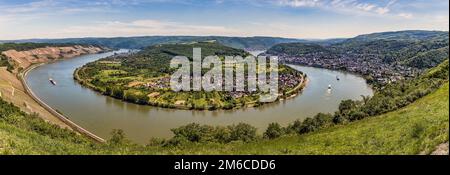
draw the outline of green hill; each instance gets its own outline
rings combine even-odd
[[[283,44],[278,44],[270,48],[266,53],[276,55],[281,53],[286,54],[292,56],[302,56],[306,54],[330,54],[330,51],[326,48],[325,47],[318,44],[306,43],[281,43]]]
[[[448,38],[448,32],[435,31],[413,30],[406,30],[404,31],[400,31],[384,32],[368,34],[358,36],[351,40],[369,41],[372,40],[417,40],[415,41],[422,40],[439,39],[443,39]]]
[[[303,56],[317,59],[324,58],[328,59],[345,58],[361,59],[366,58],[377,59],[385,63],[404,65],[421,69],[432,68],[448,58],[449,33],[437,31],[400,31],[396,32],[387,32],[362,35],[329,45],[308,44],[300,43],[283,43],[275,45],[266,52],[273,55]]]

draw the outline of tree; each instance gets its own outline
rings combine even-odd
[[[246,142],[252,141],[256,139],[257,138],[256,133],[256,128],[248,124],[243,123],[239,123],[238,125],[229,126],[230,131],[231,129],[230,136],[231,140],[236,141],[236,140],[240,140]]]
[[[109,144],[114,145],[122,145],[128,143],[128,141],[126,139],[124,131],[120,129],[114,129],[111,133],[111,137],[108,141]]]
[[[184,138],[191,142],[210,141],[212,140],[213,128],[213,127],[205,125],[200,125],[196,123],[192,123],[187,125],[178,128],[172,129],[172,131],[176,137]]]
[[[345,114],[346,113],[350,110],[354,108],[356,106],[356,102],[355,102],[352,100],[345,100],[341,102],[339,106],[339,110],[340,112]]]
[[[277,123],[270,123],[264,134],[264,138],[273,139],[277,138],[284,134],[283,128]]]
[[[367,96],[361,95],[363,103],[365,104],[363,105],[368,104],[366,103],[370,100],[370,96]]]

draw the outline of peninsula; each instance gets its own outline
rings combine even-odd
[[[237,49],[225,46],[213,41],[210,42],[198,42],[179,44],[164,44],[151,46],[137,53],[133,53],[118,55],[102,59],[88,64],[76,70],[74,76],[80,83],[98,91],[103,94],[134,103],[170,108],[202,110],[233,109],[244,107],[253,107],[261,105],[266,102],[259,102],[259,98],[262,93],[259,89],[252,91],[184,91],[176,92],[171,89],[170,84],[170,75],[177,71],[170,67],[170,60],[176,56],[185,56],[192,60],[193,48],[202,48],[202,56],[216,55],[223,60],[225,56],[242,56],[244,58],[250,54],[241,49]],[[304,87],[305,83],[306,75],[301,72],[284,65],[280,65],[277,70],[278,72],[278,100],[295,95]],[[202,75],[206,73],[209,69],[202,69]],[[248,77],[248,65],[245,69]]]

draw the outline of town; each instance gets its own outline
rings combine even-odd
[[[395,64],[391,64],[384,62],[378,58],[378,55],[358,54],[335,54],[332,56],[326,56],[319,53],[313,54],[306,54],[302,56],[298,57],[286,55],[279,55],[280,62],[287,64],[296,64],[314,67],[346,71],[359,74],[364,76],[369,84],[376,84],[383,85],[397,81],[402,79],[406,79],[415,77],[420,74],[423,70],[406,66]]]

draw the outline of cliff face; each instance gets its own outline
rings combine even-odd
[[[86,46],[74,45],[76,46],[62,47],[51,47],[39,48],[26,51],[22,51],[10,50],[2,52],[2,54],[9,58],[13,62],[19,67],[25,68],[29,67],[32,63],[44,63],[52,60],[59,59],[70,58],[86,54],[90,54],[97,53],[103,50],[102,48],[91,46]]]

